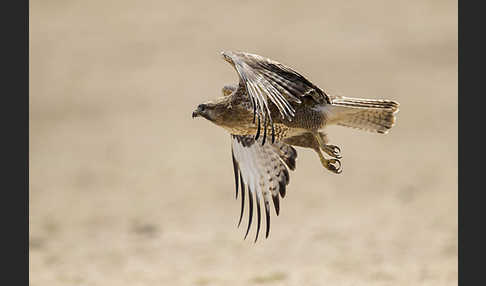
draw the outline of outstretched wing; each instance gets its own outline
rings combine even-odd
[[[240,78],[240,86],[244,87],[253,104],[254,114],[254,123],[256,117],[258,120],[258,130],[255,139],[258,139],[260,132],[260,124],[262,118],[264,123],[264,137],[266,137],[267,126],[268,120],[272,128],[272,144],[274,141],[274,133],[273,122],[270,113],[269,102],[273,103],[279,111],[282,117],[291,121],[295,114],[295,110],[290,102],[301,103],[301,98],[305,96],[310,96],[317,101],[321,103],[325,102],[330,103],[330,99],[325,92],[292,69],[278,62],[256,55],[247,53],[224,51],[222,54],[224,59],[233,65]],[[264,145],[265,139],[262,143]]]
[[[268,144],[262,145],[251,136],[242,136],[232,135],[232,154],[236,188],[236,199],[240,189],[241,191],[241,209],[238,227],[241,223],[244,211],[245,199],[245,193],[248,189],[249,213],[249,217],[247,230],[245,236],[245,240],[248,234],[252,223],[253,213],[253,197],[255,197],[257,214],[257,229],[255,241],[257,241],[261,223],[261,211],[260,202],[263,201],[265,209],[266,221],[266,237],[268,237],[270,228],[270,200],[272,200],[278,217],[279,211],[279,195],[283,198],[286,192],[286,187],[289,182],[289,174],[288,169],[294,170],[297,153],[295,149],[289,145],[278,141],[272,144]]]

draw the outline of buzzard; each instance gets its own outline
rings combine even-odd
[[[222,55],[224,60],[231,64],[239,75],[239,85],[227,85],[222,88],[223,96],[199,105],[193,113],[192,117],[202,117],[227,130],[231,135],[231,146],[237,198],[240,190],[241,196],[241,209],[238,227],[241,223],[245,206],[245,199],[248,199],[249,215],[245,240],[252,224],[254,203],[253,196],[255,200],[257,219],[256,243],[259,234],[261,222],[261,202],[263,202],[266,219],[266,239],[270,229],[270,206],[272,201],[277,216],[279,215],[280,205],[279,198],[284,198],[289,180],[289,170],[295,170],[297,153],[293,146],[310,148],[316,152],[324,168],[336,174],[341,174],[341,151],[339,147],[330,144],[325,130],[326,126],[334,124],[384,134],[394,125],[399,104],[393,100],[373,99],[363,99],[329,95],[293,69],[276,61],[258,55],[242,52],[223,51]]]

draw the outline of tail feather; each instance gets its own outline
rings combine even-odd
[[[392,128],[396,120],[395,114],[399,111],[398,102],[387,100],[364,99],[341,97],[337,97],[332,99],[332,104],[338,113],[334,120],[336,124],[343,126],[374,132],[385,134]]]

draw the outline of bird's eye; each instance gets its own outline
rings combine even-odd
[[[204,111],[205,110],[207,106],[204,104],[200,104],[199,106],[199,110],[202,111]]]

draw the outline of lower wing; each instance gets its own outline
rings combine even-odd
[[[251,227],[253,212],[253,196],[255,196],[257,213],[257,230],[255,240],[257,242],[261,221],[261,211],[260,202],[263,201],[265,209],[266,221],[266,238],[269,234],[270,224],[270,200],[273,201],[277,217],[279,213],[279,195],[283,198],[286,192],[286,187],[289,182],[289,174],[288,170],[294,170],[297,153],[295,149],[289,145],[278,141],[266,144],[262,146],[261,140],[255,140],[253,136],[247,136],[231,135],[232,141],[232,154],[235,177],[236,191],[236,199],[240,188],[241,192],[241,211],[238,226],[240,226],[244,210],[245,198],[245,191],[248,190],[249,212],[249,217],[247,230],[245,236],[245,240]]]

